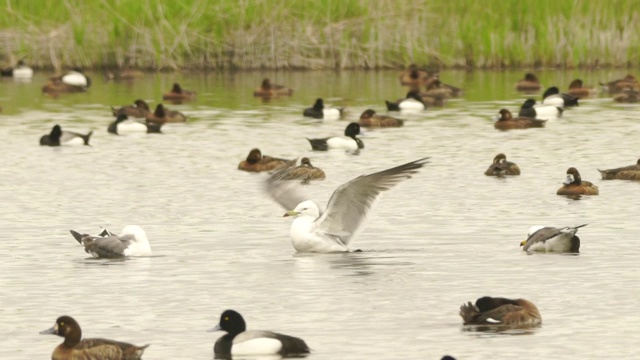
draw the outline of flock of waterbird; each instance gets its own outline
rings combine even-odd
[[[287,211],[284,215],[294,217],[290,231],[291,242],[297,252],[347,252],[364,225],[367,214],[380,194],[416,174],[429,160],[424,158],[374,173],[357,177],[337,187],[324,209],[304,195],[304,185],[327,177],[321,169],[313,166],[309,158],[289,160],[263,155],[259,149],[252,149],[246,159],[239,163],[238,170],[254,172],[271,172],[264,185],[268,194]],[[229,358],[233,355],[279,354],[285,356],[309,354],[310,349],[302,339],[268,331],[249,331],[242,316],[234,310],[225,310],[220,317],[219,324],[209,331],[226,331],[214,344],[215,357]],[[70,316],[60,316],[51,329],[40,332],[64,337],[64,342],[55,348],[51,358],[56,360],[77,359],[140,359],[146,347],[105,339],[83,339],[79,324]],[[571,83],[568,93],[560,93],[557,87],[547,88],[539,105],[534,98],[526,100],[515,118],[508,109],[501,109],[494,125],[499,130],[522,129],[545,126],[547,119],[561,117],[565,107],[578,105],[578,99],[594,93],[595,89],[585,88],[580,79]],[[460,315],[465,325],[515,327],[541,325],[542,319],[537,307],[528,300],[485,296],[460,306]],[[418,111],[434,106],[441,106],[451,97],[461,96],[462,89],[440,82],[439,75],[411,65],[400,77],[400,84],[409,87],[406,97],[386,104],[388,111]],[[145,230],[135,225],[127,225],[118,235],[105,229],[95,236],[71,230],[71,234],[84,248],[86,252],[97,258],[116,258],[132,256],[150,256],[152,252]],[[153,112],[144,100],[136,100],[134,104],[111,109],[116,120],[108,125],[108,132],[117,135],[129,131],[160,132],[162,125],[168,122],[186,122],[186,117],[159,104]],[[362,140],[357,137],[361,127],[398,127],[403,125],[403,120],[367,109],[357,122],[347,124],[343,136],[307,139],[313,150],[326,151],[335,149],[356,150],[364,148]],[[524,251],[579,253],[580,241],[576,233],[583,225],[560,228],[544,226],[531,226],[527,239],[520,244]],[[80,70],[76,69],[51,79],[42,88],[43,93],[52,94],[82,92],[91,86],[91,79]],[[569,196],[598,195],[598,188],[590,182],[582,180],[578,170],[572,167],[566,171],[567,178],[556,194]],[[92,132],[84,134],[63,130],[57,123],[49,133],[40,138],[40,145],[57,146],[75,143],[88,145]],[[635,78],[630,75],[603,85],[619,102],[637,102],[640,88]],[[520,176],[520,168],[500,152],[486,170],[486,176]],[[304,110],[303,116],[319,119],[341,119],[343,108],[326,108],[320,97],[312,107]],[[599,170],[604,179],[640,180],[640,159],[637,164],[609,170]],[[293,90],[265,79],[254,92],[254,96],[268,98],[292,95]],[[179,102],[197,99],[196,92],[182,89],[177,82],[162,100]],[[529,73],[515,85],[518,91],[537,92],[542,88],[535,74]],[[2,69],[2,75],[25,79],[33,76],[33,70],[20,61],[15,67]],[[144,75],[136,70],[108,74],[109,79],[134,79]]]

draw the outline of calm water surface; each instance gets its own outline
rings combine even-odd
[[[269,329],[304,338],[314,351],[307,359],[438,359],[446,353],[461,359],[568,359],[637,358],[640,348],[637,303],[640,293],[639,200],[640,182],[602,181],[596,169],[634,164],[639,157],[639,106],[615,104],[607,95],[588,99],[542,129],[502,132],[493,129],[492,118],[502,106],[516,112],[525,97],[512,89],[524,72],[445,72],[443,81],[466,88],[466,96],[420,114],[401,115],[407,120],[404,128],[367,131],[361,153],[312,152],[305,138],[340,134],[348,122],[370,107],[384,114],[384,100],[401,98],[405,90],[398,85],[396,72],[312,72],[308,73],[173,74],[150,75],[135,84],[104,82],[97,73],[91,91],[53,99],[39,94],[48,74],[41,73],[30,83],[0,82],[0,134],[2,144],[0,279],[0,359],[48,359],[61,338],[37,334],[64,314],[76,317],[86,337],[105,337],[141,344],[151,343],[144,359],[211,359],[213,343],[221,333],[207,333],[224,309],[233,308],[243,314],[250,329]],[[432,161],[418,175],[384,195],[355,245],[362,253],[311,255],[295,255],[288,236],[290,220],[281,218],[283,211],[260,190],[264,176],[237,171],[237,164],[256,146],[268,155],[291,158],[307,156],[327,173],[327,180],[308,187],[315,200],[325,203],[335,187],[357,176],[430,155]],[[189,115],[190,123],[166,125],[163,135],[113,136],[105,131],[112,118],[108,106],[121,106],[141,97],[156,104],[175,80],[200,94],[196,102],[170,106]],[[459,305],[484,295],[527,298],[537,304],[543,316],[543,326],[531,332],[491,334],[465,330],[458,315]],[[155,256],[121,261],[91,260],[68,231],[98,232],[100,224],[118,232],[125,224],[141,224],[149,236]],[[579,231],[582,244],[580,256],[523,254],[519,246],[531,225],[565,226],[589,223]],[[57,123],[67,130],[94,131],[91,147],[40,148],[37,140]],[[600,188],[600,195],[576,200],[554,195],[570,165]],[[543,85],[565,88],[574,77],[581,77],[587,85],[624,76],[625,71],[575,72],[540,72]],[[347,107],[346,120],[324,122],[302,118],[301,113],[319,96],[331,105]],[[264,103],[251,95],[264,76],[296,89],[292,97]],[[523,169],[520,177],[497,179],[482,174],[498,152],[504,152]]]

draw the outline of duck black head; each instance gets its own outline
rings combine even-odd
[[[523,104],[521,107],[521,109],[528,109],[533,108],[536,103],[536,100],[534,99],[527,99]]]
[[[555,95],[560,93],[558,88],[555,86],[548,88],[544,93],[542,98],[544,99],[548,97],[548,96]]]
[[[220,315],[219,326],[218,324],[219,329],[225,331],[230,334],[235,335],[244,332],[246,329],[246,324],[242,316],[237,312],[233,310],[226,310]]]
[[[344,135],[355,139],[356,136],[360,134],[360,126],[358,123],[352,122],[345,129]]]
[[[314,110],[318,111],[322,111],[324,109],[323,100],[320,98],[318,98],[314,104],[313,107]]]
[[[163,104],[158,104],[155,109],[154,114],[155,116],[159,118],[163,118],[166,116],[165,111]]]

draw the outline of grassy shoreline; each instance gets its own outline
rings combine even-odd
[[[440,1],[418,0],[411,1],[375,0],[375,6],[368,0],[219,0],[215,1],[201,0],[46,0],[34,1],[6,0],[0,9],[5,14],[0,20],[0,54],[8,65],[22,58],[34,67],[59,69],[74,66],[86,68],[134,68],[150,70],[360,69],[402,68],[411,63],[432,67],[478,69],[549,67],[557,68],[640,67],[640,27],[635,25],[640,19],[640,8],[635,0],[539,1],[506,0],[498,2],[456,0]]]

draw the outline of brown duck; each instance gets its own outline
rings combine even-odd
[[[122,114],[129,116],[127,117],[141,118],[145,118],[148,113],[150,113],[150,107],[145,101],[141,99],[135,100],[133,105],[127,105],[123,106],[118,109],[112,108],[112,114],[117,117]]]
[[[520,169],[515,163],[507,161],[506,154],[500,153],[494,157],[493,162],[487,169],[484,174],[488,176],[496,176],[501,177],[507,175],[520,175]]]
[[[511,299],[485,296],[476,300],[475,305],[470,302],[463,304],[460,308],[460,316],[462,317],[464,325],[491,325],[520,327],[540,325],[542,321],[541,316],[536,306],[530,301],[523,299]]]
[[[175,102],[179,102],[183,101],[194,100],[197,96],[197,92],[193,91],[182,89],[178,83],[174,83],[172,89],[168,92],[163,95],[163,100],[167,100]]]
[[[529,92],[530,91],[538,91],[541,89],[541,85],[536,75],[530,73],[526,73],[524,79],[519,80],[516,84],[516,90],[519,91]]]
[[[288,160],[276,158],[271,157],[266,155],[262,155],[261,151],[257,148],[253,148],[250,152],[247,158],[239,163],[238,168],[240,170],[251,172],[256,172],[269,171],[277,169],[283,167],[295,164],[295,160]]]
[[[389,116],[376,114],[374,110],[370,109],[366,109],[361,115],[359,121],[359,125],[363,127],[400,127],[404,125],[404,120],[399,119]]]
[[[587,97],[596,93],[596,90],[590,88],[584,87],[583,81],[580,79],[574,79],[570,84],[568,93],[579,98],[582,98]]]
[[[256,88],[253,95],[256,97],[265,97],[267,98],[281,96],[289,96],[293,94],[293,90],[281,85],[272,84],[268,78],[265,78],[262,83],[260,87]]]
[[[571,196],[580,195],[598,195],[599,193],[598,187],[588,181],[583,181],[580,174],[576,168],[571,167],[566,171],[567,176],[564,182],[562,187],[557,190],[557,195],[567,195]]]
[[[293,167],[293,166],[281,171],[281,173],[273,176],[277,176],[278,180],[301,180],[303,184],[308,184],[312,180],[324,180],[326,176],[323,170],[312,165],[309,158],[303,157],[299,166]]]
[[[608,180],[612,179],[631,180],[640,180],[640,159],[638,159],[637,163],[634,165],[627,166],[613,169],[603,170],[598,169],[603,179]]]
[[[83,340],[80,326],[72,317],[66,316],[61,316],[56,321],[53,327],[47,330],[41,331],[40,334],[53,334],[64,337],[64,342],[57,346],[52,353],[52,360],[87,360],[91,359],[108,360],[136,360],[140,359],[148,345],[140,346],[136,346],[128,343],[105,339],[95,338]]]
[[[494,127],[499,130],[522,129],[530,128],[534,127],[537,128],[544,127],[547,120],[543,120],[530,118],[526,117],[518,117],[514,118],[509,110],[505,109],[500,109],[498,120],[494,123]]]

